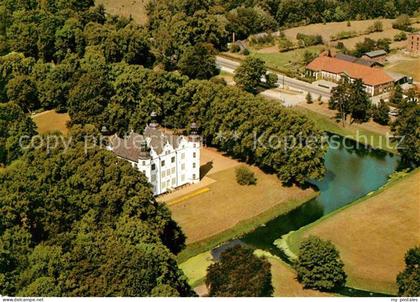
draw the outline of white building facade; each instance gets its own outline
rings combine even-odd
[[[200,180],[200,157],[201,139],[197,132],[196,124],[191,125],[191,134],[187,136],[179,136],[165,133],[159,129],[158,125],[153,122],[145,128],[143,135],[132,132],[123,139],[115,135],[110,138],[110,143],[109,150],[113,151],[117,156],[128,161],[136,168],[146,176],[153,189],[154,195],[159,195],[173,190],[178,187],[188,184],[198,183]]]

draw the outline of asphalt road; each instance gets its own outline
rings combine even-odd
[[[328,89],[324,88],[302,81],[292,78],[288,77],[284,75],[270,70],[270,72],[277,74],[279,79],[278,86],[281,88],[285,86],[289,86],[289,87],[311,93],[314,98],[320,95],[324,97],[330,97],[330,92]],[[216,58],[216,64],[221,70],[226,72],[233,73],[240,64],[239,62],[224,57],[218,56]]]

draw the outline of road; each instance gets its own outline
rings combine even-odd
[[[279,79],[278,83],[277,83],[280,88],[284,88],[285,86],[306,92],[310,92],[314,98],[320,95],[329,98],[331,94],[329,90],[303,81],[288,77],[284,75],[270,70],[270,72],[277,74]],[[216,58],[216,64],[221,70],[229,73],[233,73],[240,64],[239,62],[224,57],[218,56]]]

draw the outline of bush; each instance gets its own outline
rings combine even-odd
[[[407,36],[405,32],[401,31],[401,32],[395,35],[394,37],[394,41],[400,41],[407,40]]]
[[[401,15],[393,22],[392,26],[394,29],[398,29],[403,31],[407,31],[409,32],[413,31],[413,28],[411,26],[411,24],[410,19],[408,15]]]
[[[383,30],[383,25],[381,21],[378,20],[374,22],[373,25],[369,26],[366,32],[367,34],[377,32],[382,32]]]
[[[420,296],[420,247],[414,247],[407,252],[405,256],[405,262],[406,266],[404,271],[398,274],[397,279],[397,284],[399,288],[398,293],[399,296],[410,297],[416,297]]]
[[[257,180],[255,176],[255,173],[245,166],[241,166],[235,170],[236,178],[237,183],[241,185],[255,185]]]
[[[273,88],[277,86],[278,79],[278,75],[274,73],[268,73],[265,75],[266,81],[266,83],[268,87]]]
[[[330,38],[331,41],[333,41],[347,39],[358,36],[358,33],[355,31],[342,31],[335,34],[336,35],[331,35]]]
[[[306,96],[306,101],[308,104],[312,104],[313,103],[312,96],[309,92],[308,92]]]
[[[242,52],[243,55],[247,56],[251,53],[250,52],[249,50],[245,48]]]
[[[279,51],[282,52],[290,50],[294,48],[296,48],[295,47],[294,43],[285,37],[281,37],[280,39],[279,37],[278,43]]]
[[[303,284],[305,288],[309,288],[321,290],[331,290],[340,288],[344,286],[346,281],[347,276],[343,269],[344,265],[336,248],[330,241],[326,241],[314,236],[310,236],[309,238],[303,241],[300,247],[298,260],[295,266],[297,273],[298,281]]]

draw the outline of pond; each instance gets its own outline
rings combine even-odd
[[[245,244],[253,248],[265,250],[287,261],[286,255],[273,244],[275,240],[288,233],[313,222],[327,214],[340,208],[376,190],[386,183],[390,174],[396,170],[400,161],[398,156],[379,150],[372,149],[349,139],[336,135],[328,134],[329,148],[325,157],[326,176],[320,181],[310,181],[320,190],[320,195],[287,214],[278,217],[259,227],[252,232],[237,240],[228,242],[212,251],[213,258],[218,259],[222,251],[235,244]]]

